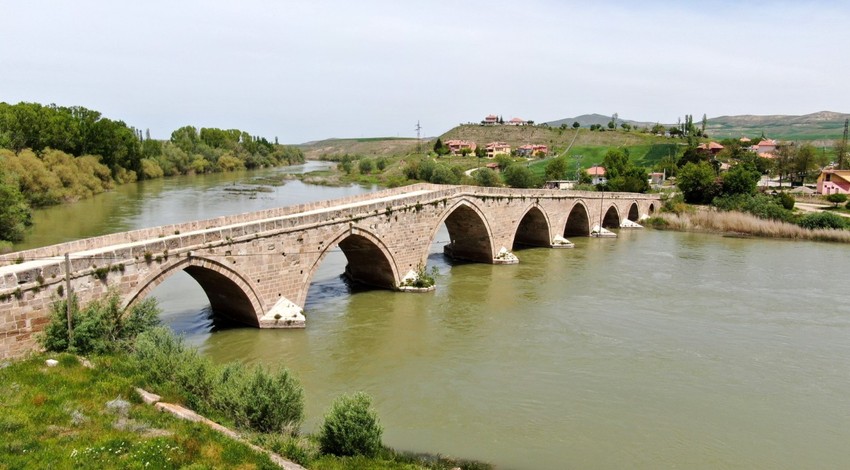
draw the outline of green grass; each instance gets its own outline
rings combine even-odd
[[[265,469],[278,468],[265,456],[202,425],[179,420],[140,403],[133,390],[136,373],[126,360],[107,358],[97,361],[95,370],[84,368],[74,355],[55,355],[61,364],[51,368],[45,366],[44,361],[48,356],[38,355],[26,360],[12,363],[0,371],[0,468],[114,468],[118,469],[179,468],[190,465],[197,468],[230,468],[235,467]],[[106,403],[119,397],[131,403],[124,419],[108,409]]]
[[[68,354],[39,354],[25,360],[3,364],[0,369],[0,469],[37,468],[147,469],[212,468],[277,469],[268,457],[203,425],[180,420],[141,403],[134,390],[135,385],[142,382],[142,374],[129,358],[108,356],[94,358],[95,369],[82,367],[76,356]],[[249,433],[253,442],[313,469],[448,469],[456,467],[472,470],[491,468],[484,463],[451,459],[432,455],[402,453],[385,447],[376,458],[321,456],[315,436]],[[130,403],[126,416],[122,417],[109,409],[106,403],[120,397]],[[51,356],[59,360],[57,367],[46,367],[44,360]],[[155,390],[166,395],[166,400],[174,402],[175,392]]]

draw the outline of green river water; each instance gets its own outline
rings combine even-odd
[[[438,232],[428,264],[439,269],[436,292],[424,294],[358,290],[340,279],[346,260],[340,251],[328,256],[313,281],[306,304],[306,330],[220,329],[212,319],[203,292],[188,275],[176,274],[154,291],[165,311],[162,319],[214,360],[287,366],[299,377],[306,391],[306,430],[313,430],[335,395],[362,389],[372,395],[385,429],[385,444],[401,449],[485,460],[501,468],[538,469],[585,468],[737,468],[753,469],[850,468],[850,317],[846,277],[839,268],[850,247],[836,244],[725,238],[719,236],[643,230],[623,231],[617,239],[575,238],[572,250],[535,249],[516,251],[522,263],[512,266],[453,264],[441,255],[446,232]],[[354,194],[370,189],[308,186],[296,181],[253,196],[223,190],[256,175],[242,174],[170,180],[127,186],[88,201],[38,212],[29,245],[54,243],[71,238]]]

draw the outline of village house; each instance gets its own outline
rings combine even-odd
[[[522,146],[518,147],[516,152],[517,156],[525,157],[540,156],[544,156],[548,154],[548,146],[544,145],[537,145],[527,144]]]
[[[453,140],[448,140],[443,143],[449,150],[451,155],[462,155],[465,153],[470,154],[474,154],[477,147],[476,143],[471,141],[464,140],[452,139]]]
[[[716,155],[721,152],[724,148],[724,146],[716,142],[711,141],[707,144],[703,143],[699,144],[697,148],[704,151],[708,151],[712,155]]]
[[[666,176],[664,172],[653,172],[649,174],[649,184],[655,186],[659,186],[663,185]]]
[[[817,193],[825,195],[840,193],[838,194],[850,194],[850,170],[843,170],[827,169],[822,171],[817,180]]]
[[[607,182],[606,173],[605,168],[597,165],[595,165],[590,168],[586,170],[587,174],[591,177],[591,183],[594,185],[603,184]]]
[[[511,147],[507,143],[501,142],[491,142],[486,145],[486,154],[488,158],[493,158],[498,155],[510,155],[511,151]]]
[[[480,122],[484,125],[495,125],[499,124],[499,117],[496,115],[491,114],[491,115],[486,116],[483,121]]]
[[[517,117],[515,117],[506,122],[507,125],[518,126],[522,126],[527,124],[527,121]]]
[[[759,156],[765,158],[773,158],[773,155],[776,150],[777,146],[777,141],[770,139],[762,139],[759,143],[754,145],[750,147],[750,150],[757,154]]]

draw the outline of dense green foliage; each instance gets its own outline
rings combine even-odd
[[[846,203],[848,200],[847,194],[837,193],[826,195],[825,199],[836,207],[843,203]]]
[[[610,191],[616,191],[646,193],[649,189],[648,176],[646,170],[633,164],[629,158],[628,153],[618,149],[612,149],[608,151],[603,159],[602,166],[605,168],[607,181],[604,185],[604,189]]]
[[[538,187],[542,184],[533,174],[529,168],[524,165],[509,165],[503,172],[503,181],[509,186],[515,188],[533,188]]]
[[[790,209],[786,207],[787,202],[780,196],[772,196],[761,194],[754,194],[737,194],[718,197],[713,200],[712,204],[721,210],[732,211],[736,211],[750,213],[762,219],[775,220],[787,222],[792,222],[794,217]]]
[[[319,441],[322,452],[340,456],[352,456],[356,455],[375,456],[380,450],[382,446],[381,441],[383,431],[376,413],[371,407],[371,398],[364,393],[360,392],[350,396],[346,395],[337,398],[326,415],[320,429]]]
[[[21,103],[14,105],[0,102],[0,171],[18,183],[19,189],[33,206],[42,206],[89,197],[112,188],[114,184],[181,174],[230,171],[304,162],[304,156],[300,149],[271,143],[267,140],[236,129],[197,128],[185,126],[172,132],[170,141],[151,140],[149,134],[128,126],[123,122],[103,118],[99,112],[80,107],[43,106],[36,103]]]
[[[69,351],[85,355],[92,354],[107,354],[129,349],[139,335],[157,325],[159,311],[155,299],[146,299],[126,311],[120,307],[120,298],[114,290],[105,299],[92,302],[84,309],[79,308],[75,296],[71,296],[71,321],[73,333],[69,341],[67,317],[67,300],[58,301],[53,304],[49,321],[40,337],[40,341],[45,350],[60,352]]]
[[[843,229],[847,228],[847,223],[845,218],[830,212],[814,212],[801,217],[798,223],[801,227],[809,229]]]
[[[686,202],[699,204],[706,203],[712,200],[717,193],[716,175],[712,166],[706,162],[702,161],[698,163],[689,162],[680,169],[678,174],[677,185],[681,191]]]
[[[131,171],[138,171],[142,154],[138,131],[128,126],[122,121],[114,121],[104,117],[99,112],[81,107],[62,107],[51,104],[46,106],[36,103],[21,103],[14,105],[0,102],[0,147],[12,149],[17,153],[27,148],[39,153],[46,149],[50,148],[77,156],[90,155],[99,155],[102,163],[106,165],[113,171],[122,168]]]
[[[145,380],[157,390],[172,390],[182,396],[188,405],[202,413],[210,413],[228,418],[238,426],[264,432],[278,432],[288,428],[296,429],[303,419],[303,391],[297,380],[285,369],[274,373],[258,367],[248,372],[239,364],[216,365],[199,354],[197,349],[186,346],[181,339],[175,337],[167,328],[155,328],[140,335],[136,343],[134,356],[139,363],[144,365]]]
[[[26,201],[17,184],[14,180],[7,180],[2,170],[2,162],[0,162],[0,252],[7,241],[18,241],[22,239],[26,228],[31,224],[31,214],[29,206]],[[4,157],[0,156],[0,160]]]
[[[499,177],[496,172],[488,168],[482,168],[477,170],[473,173],[473,177],[476,185],[486,187],[495,187],[500,185]]]

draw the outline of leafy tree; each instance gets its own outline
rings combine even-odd
[[[502,171],[504,171],[515,163],[509,155],[496,155],[496,161]]]
[[[515,188],[531,188],[539,186],[535,180],[535,178],[531,171],[526,166],[520,165],[512,165],[503,171],[503,179],[508,186]]]
[[[578,121],[574,121],[572,125],[573,130],[574,129],[578,129],[580,127],[580,123]]]
[[[432,174],[428,181],[435,184],[454,184],[458,182],[455,178],[455,174],[447,166],[443,165],[436,165]]]
[[[383,171],[386,167],[388,163],[386,158],[382,157],[376,161],[376,166],[379,171]]]
[[[494,187],[499,186],[499,178],[495,171],[494,171],[489,168],[481,168],[474,172],[473,175],[475,182],[478,186],[489,187]]]
[[[603,159],[602,165],[605,169],[607,179],[613,179],[618,177],[624,175],[630,164],[628,155],[623,151],[619,149],[609,149]]]
[[[726,196],[740,194],[754,194],[757,188],[757,184],[761,175],[755,168],[749,165],[741,163],[733,167],[722,175],[722,194]]]
[[[681,191],[686,202],[693,203],[706,203],[712,200],[717,192],[715,181],[716,177],[714,170],[711,165],[706,162],[701,162],[697,163],[689,163],[680,169],[677,178],[677,186]]]
[[[568,164],[565,157],[560,157],[550,160],[547,164],[545,170],[545,175],[548,180],[560,180],[565,178],[569,169]]]

